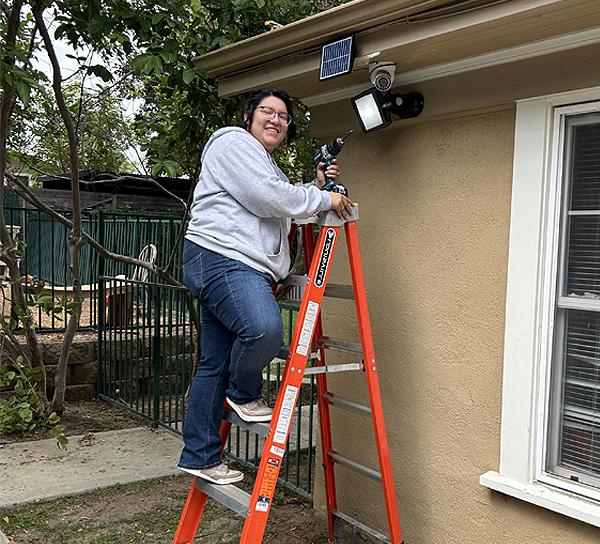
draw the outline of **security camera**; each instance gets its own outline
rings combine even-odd
[[[369,63],[369,74],[372,84],[381,92],[386,92],[390,90],[394,80],[396,65],[394,62],[378,62],[377,61]]]

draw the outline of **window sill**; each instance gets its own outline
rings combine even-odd
[[[600,503],[586,499],[575,494],[566,492],[538,482],[525,484],[505,477],[494,471],[490,471],[480,476],[480,484],[488,488],[567,516],[600,528]]]

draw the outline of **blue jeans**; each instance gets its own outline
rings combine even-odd
[[[201,355],[199,365],[189,393],[189,400],[183,432],[184,444],[179,465],[186,468],[210,468],[220,464],[222,446],[219,434],[225,396],[241,404],[260,399],[262,392],[262,370],[277,354],[283,342],[283,326],[278,305],[271,289],[273,280],[268,274],[262,273],[244,264],[201,247],[186,239],[184,243],[184,283],[194,297],[199,300],[202,308]]]

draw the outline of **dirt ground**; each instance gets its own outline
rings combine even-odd
[[[97,432],[122,429],[140,426],[149,425],[149,421],[132,413],[102,401],[93,401],[67,402],[66,410],[61,419],[66,428],[65,433],[69,436],[83,435],[89,432]],[[0,435],[0,444],[43,439],[49,438],[48,431],[40,429],[29,433],[18,434]]]
[[[171,544],[190,483],[189,477],[178,476],[163,479],[115,487],[84,495],[26,506],[14,510],[0,511],[0,525],[12,544],[122,544],[143,542],[157,544]],[[320,544],[327,542],[325,523],[316,517],[314,510],[290,494],[278,492],[268,523],[263,543]],[[195,541],[205,544],[238,543],[243,523],[243,519],[210,500],[205,510]]]
[[[190,484],[190,476],[181,476],[118,486],[78,496],[38,503],[0,511],[0,529],[9,537],[10,544],[110,544],[149,543],[156,544],[171,543]],[[277,491],[263,543],[320,544],[327,542],[326,524],[307,503],[290,493]],[[63,419],[68,435],[140,426],[148,423],[133,414],[101,401],[69,403]],[[238,543],[243,520],[222,506],[209,500],[195,541],[205,544]],[[0,442],[48,438],[44,433],[22,436],[0,437]],[[248,473],[244,483],[249,491],[253,481],[252,474]]]

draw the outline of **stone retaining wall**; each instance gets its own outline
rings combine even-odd
[[[90,400],[96,396],[97,338],[92,338],[74,339],[71,348],[67,373],[67,384],[65,394],[65,400],[71,401],[78,400]],[[49,397],[53,394],[54,378],[59,358],[61,346],[60,340],[55,341],[42,339],[41,344],[47,375]]]

